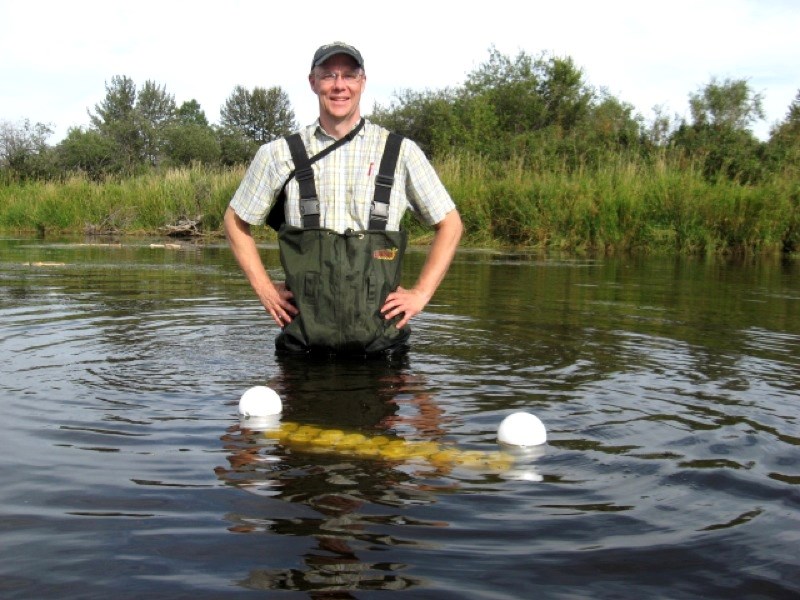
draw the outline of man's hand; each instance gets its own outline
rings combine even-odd
[[[249,224],[244,221],[229,207],[225,214],[224,220],[225,232],[234,255],[264,308],[280,327],[285,327],[299,311],[292,302],[293,294],[288,290],[283,282],[273,283],[266,271],[250,230]]]
[[[289,324],[299,312],[296,306],[291,302],[293,295],[291,291],[287,289],[284,282],[277,282],[265,287],[264,291],[258,293],[259,299],[266,310],[272,317],[275,322],[282,328]]]
[[[396,326],[399,329],[406,325],[410,319],[422,311],[432,297],[445,275],[452,261],[463,231],[463,225],[458,211],[454,209],[447,214],[444,219],[434,226],[435,230],[434,237],[429,252],[418,279],[413,288],[408,290],[400,287],[388,295],[381,312],[387,320],[403,314]]]
[[[399,285],[396,290],[388,295],[381,311],[384,317],[388,320],[392,319],[399,315],[403,315],[395,326],[399,329],[406,325],[410,319],[422,311],[427,304],[430,298],[421,292],[415,289],[407,290]]]

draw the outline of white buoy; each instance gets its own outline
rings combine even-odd
[[[239,404],[240,426],[253,431],[262,431],[273,429],[279,425],[282,408],[282,402],[278,394],[270,388],[265,386],[255,386],[245,391],[241,397]]]
[[[526,412],[516,412],[504,418],[498,429],[497,438],[500,443],[516,446],[538,446],[546,443],[547,437],[545,426],[538,417]]]
[[[239,406],[239,414],[246,417],[260,417],[277,415],[281,413],[282,409],[282,402],[279,395],[275,391],[268,387],[264,386],[254,386],[245,391],[240,399]]]

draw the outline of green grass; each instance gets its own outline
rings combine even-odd
[[[800,249],[800,182],[778,176],[757,186],[746,186],[727,180],[708,182],[696,169],[669,165],[664,161],[651,165],[622,159],[610,162],[593,171],[542,170],[526,169],[518,161],[492,167],[476,157],[452,156],[438,162],[437,169],[461,210],[469,241],[479,245],[510,245],[542,250],[556,250],[572,252],[727,253],[769,253]]]
[[[531,168],[518,159],[499,164],[463,152],[434,161],[438,172],[459,207],[466,229],[465,244],[486,247],[522,247],[534,250],[579,253],[686,253],[703,254],[796,252],[800,247],[800,182],[788,176],[779,176],[751,187],[726,180],[709,182],[690,164],[672,164],[666,159],[651,164],[621,157],[607,161],[600,169],[572,171],[560,168]],[[32,182],[0,185],[0,231],[77,233],[88,230],[111,230],[132,234],[152,234],[182,218],[202,217],[202,230],[208,234],[221,235],[221,218],[243,175],[245,168],[213,169],[196,167],[156,172],[119,181],[96,183],[76,174],[62,183]],[[406,224],[413,240],[428,240],[431,232],[407,217]],[[266,229],[258,235],[272,236]]]
[[[202,215],[202,226],[205,231],[214,232],[220,229],[223,212],[244,174],[244,169],[211,170],[200,168],[185,168],[152,173],[127,179],[97,183],[79,175],[73,176],[61,183],[49,182],[30,182],[0,186],[0,230],[20,231],[80,232],[87,229],[100,230],[116,230],[123,233],[157,233],[161,227],[177,222],[181,218],[195,218]]]

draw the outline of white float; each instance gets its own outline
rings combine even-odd
[[[547,435],[545,427],[539,418],[532,414],[525,412],[516,412],[505,417],[498,428],[497,438],[500,443],[515,446],[525,447],[542,445],[546,443],[547,439]]]
[[[279,422],[279,416],[282,410],[282,402],[280,396],[273,390],[266,386],[254,386],[245,391],[242,395],[239,402],[239,412],[241,425],[250,429],[256,429],[260,430],[272,428]]]

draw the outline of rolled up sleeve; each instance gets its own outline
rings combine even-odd
[[[252,225],[259,225],[263,224],[291,169],[291,163],[287,164],[285,159],[280,151],[280,145],[286,143],[282,140],[277,140],[261,147],[250,164],[240,184],[229,205],[242,220]]]
[[[442,221],[449,212],[456,208],[453,201],[430,162],[416,143],[410,140],[404,140],[406,173],[406,195],[412,210],[420,220],[429,225],[434,225]]]

